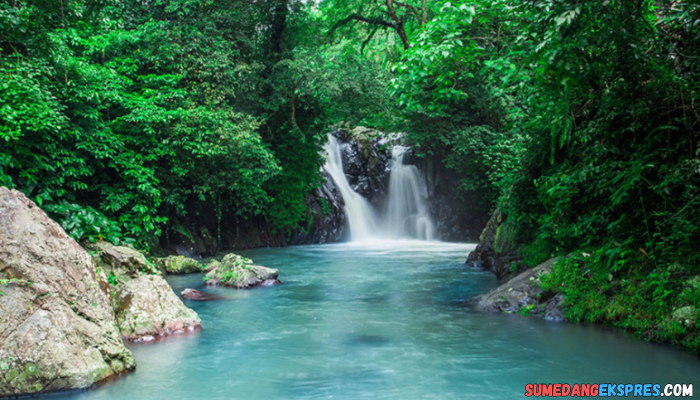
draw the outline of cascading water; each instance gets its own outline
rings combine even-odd
[[[392,150],[392,162],[390,178],[389,197],[386,207],[386,219],[385,224],[388,236],[396,238],[406,237],[432,241],[434,234],[434,227],[428,212],[426,201],[427,195],[427,189],[416,166],[404,164],[404,159],[407,151],[406,147],[397,145]]]
[[[345,203],[345,211],[349,225],[351,241],[366,241],[372,239],[400,239],[405,238],[427,240],[434,240],[434,226],[428,212],[428,208],[426,204],[427,189],[416,166],[404,164],[404,159],[408,148],[401,146],[395,146],[392,150],[392,161],[390,177],[389,194],[385,209],[384,217],[380,218],[367,200],[352,189],[343,170],[341,147],[336,138],[330,135],[328,141],[324,147],[326,158],[325,169],[331,176],[342,196]]]
[[[343,168],[340,145],[335,137],[329,135],[329,139],[324,148],[326,155],[325,169],[331,176],[339,190],[343,198],[345,205],[345,211],[349,226],[351,240],[356,241],[366,240],[372,237],[372,233],[376,230],[376,214],[367,200],[351,188],[344,173]]]

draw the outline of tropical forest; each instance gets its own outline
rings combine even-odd
[[[54,400],[139,399],[508,399],[535,396],[691,396],[700,383],[700,3],[695,0],[4,0],[0,1],[0,398],[49,395]]]

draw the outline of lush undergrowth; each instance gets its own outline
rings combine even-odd
[[[656,269],[649,273],[640,271],[613,273],[609,270],[607,259],[611,249],[600,249],[589,253],[580,253],[561,259],[553,269],[551,275],[543,277],[543,289],[555,292],[562,292],[565,296],[565,307],[567,319],[574,322],[606,324],[634,332],[644,339],[668,343],[696,351],[700,350],[700,329],[698,329],[696,310],[700,309],[700,275],[691,276],[684,267],[678,264]]]
[[[700,7],[693,2],[633,1],[540,0],[529,2],[504,0],[445,2],[434,18],[422,28],[414,44],[396,66],[395,93],[410,114],[454,124],[457,109],[469,110],[459,123],[463,129],[414,130],[411,137],[425,149],[441,148],[465,176],[464,185],[479,184],[498,188],[498,206],[507,220],[500,229],[511,249],[517,249],[530,267],[553,256],[587,253],[590,257],[568,259],[557,267],[549,285],[566,294],[570,320],[603,323],[630,329],[650,339],[670,342],[698,351],[698,291],[692,284],[700,273],[700,48]]]
[[[209,0],[160,0],[145,2],[130,0],[13,0],[0,3],[0,185],[21,190],[60,221],[75,239],[131,240],[144,247],[151,237],[178,230],[178,219],[196,219],[201,212],[213,210],[218,220],[259,218],[276,231],[286,231],[306,222],[309,216],[304,197],[320,183],[320,147],[330,126],[341,121],[356,124],[381,114],[388,104],[384,90],[387,72],[378,60],[360,56],[359,43],[349,40],[333,40],[328,33],[331,23],[315,11],[312,2],[293,0],[269,0],[254,2],[220,2]]]
[[[462,0],[454,1],[272,0],[229,2],[206,0],[48,0],[13,0],[0,3],[0,184],[22,190],[61,221],[75,238],[146,243],[147,237],[178,230],[177,220],[208,209],[220,221],[227,216],[240,220],[260,219],[277,232],[304,226],[310,219],[307,196],[320,182],[320,147],[328,130],[336,124],[363,124],[382,130],[402,131],[419,156],[433,157],[462,177],[454,196],[479,199],[483,212],[498,206],[507,218],[502,231],[530,266],[553,256],[588,253],[568,259],[556,268],[549,285],[566,293],[570,320],[613,325],[636,331],[648,339],[667,341],[697,350],[699,314],[696,279],[700,272],[700,6],[696,2],[637,0]]]

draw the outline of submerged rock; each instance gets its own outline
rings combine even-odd
[[[249,288],[260,285],[265,281],[270,280],[276,280],[278,276],[278,270],[256,265],[250,259],[231,253],[225,256],[218,267],[207,274],[206,279],[206,285],[219,285],[230,286],[239,289]]]
[[[96,278],[95,265],[89,254],[64,232],[62,228],[20,192],[2,187],[0,191],[0,387],[0,397],[87,388],[97,382],[133,369],[135,362],[130,352],[124,347],[108,296],[102,291]]]
[[[542,290],[540,278],[550,273],[553,266],[557,259],[553,258],[535,267],[524,272],[480,297],[476,306],[481,311],[491,312],[522,313],[541,317],[548,320],[556,320],[560,321],[565,319],[565,315],[561,305],[563,298],[562,294],[547,293]]]
[[[129,246],[117,246],[107,242],[102,241],[93,244],[89,244],[85,247],[93,253],[93,257],[98,266],[105,274],[108,280],[117,287],[119,287],[131,280],[146,275],[163,275],[163,272],[155,265],[147,259],[143,253]]]
[[[204,272],[203,266],[197,260],[183,256],[167,256],[169,257],[157,259],[156,262],[163,270],[166,274],[181,274],[200,273]]]
[[[222,298],[219,296],[206,293],[190,288],[187,288],[180,293],[181,297],[189,300],[198,301],[202,301],[217,300]]]
[[[147,275],[127,282],[116,294],[116,310],[118,323],[123,339],[133,341],[144,341],[149,340],[149,336],[160,337],[201,329],[201,321],[196,312],[186,307],[173,291],[166,281],[161,276]]]

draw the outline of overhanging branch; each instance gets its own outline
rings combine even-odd
[[[396,29],[395,25],[380,18],[368,18],[363,16],[356,13],[354,13],[339,21],[331,28],[330,33],[334,32],[335,30],[351,21],[355,21],[362,22],[372,25],[384,27],[389,28]]]
[[[361,48],[361,53],[363,53],[364,49],[379,29],[381,29],[381,26],[376,26],[370,34],[363,42]]]

